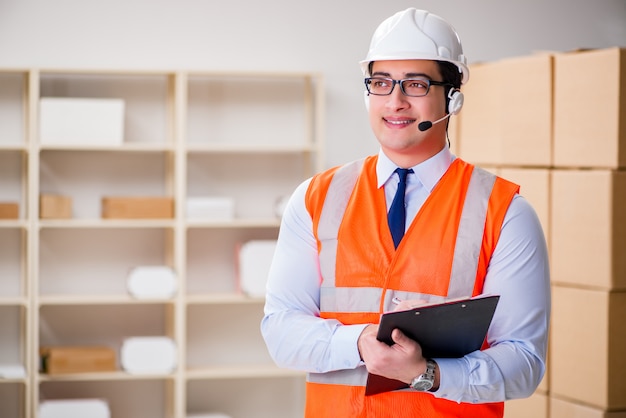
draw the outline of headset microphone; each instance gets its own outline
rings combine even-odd
[[[429,121],[424,121],[419,123],[418,125],[418,129],[423,132],[426,131],[432,127],[433,125],[438,123],[451,116],[450,112],[443,117],[433,122]]]
[[[429,121],[424,121],[418,124],[418,129],[423,132],[428,130],[434,125],[453,115],[458,114],[462,107],[464,102],[464,95],[459,89],[453,88],[448,92],[447,99],[448,99],[447,108],[448,113],[443,117],[433,122]]]

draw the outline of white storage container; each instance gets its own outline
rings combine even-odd
[[[264,297],[266,289],[267,278],[276,246],[277,240],[251,240],[242,245],[239,252],[239,283],[241,291],[250,296],[259,297]]]
[[[177,288],[177,280],[176,275],[173,269],[167,266],[142,266],[132,269],[128,277],[127,284],[128,290],[131,295],[138,299],[167,299],[171,298],[176,294]]]
[[[39,406],[39,418],[110,418],[110,410],[107,402],[100,399],[69,399],[67,400],[50,400],[42,401]]]
[[[120,360],[122,368],[127,372],[133,374],[167,374],[173,372],[176,367],[177,352],[175,343],[171,338],[158,336],[152,337],[133,337],[125,339],[122,346]]]
[[[116,146],[123,144],[124,132],[124,112],[125,104],[123,99],[67,98],[44,97],[40,99],[40,144],[45,145],[103,146]]]
[[[235,203],[233,198],[229,197],[219,197],[188,197],[186,203],[186,215],[188,219],[207,220],[213,220],[228,221],[234,219],[234,209]]]

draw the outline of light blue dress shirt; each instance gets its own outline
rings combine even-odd
[[[550,303],[550,284],[547,250],[542,228],[534,210],[522,196],[516,195],[507,211],[498,241],[485,278],[484,293],[500,295],[500,301],[488,333],[489,349],[469,354],[461,359],[436,359],[440,370],[440,386],[433,396],[460,402],[480,403],[501,401],[530,396],[542,379],[545,369]],[[261,325],[261,330],[272,358],[281,367],[317,373],[363,366],[357,347],[358,337],[367,324],[344,325],[337,321],[320,319],[320,274],[317,245],[312,229],[312,220],[305,206],[305,195],[310,179],[298,187],[291,197],[283,216],[276,250],[268,278],[265,312]],[[437,183],[455,158],[445,146],[441,152],[414,167],[407,180],[406,198],[407,210],[407,228]],[[388,208],[396,191],[398,179],[393,173],[396,166],[380,151],[377,167],[378,187],[384,187]]]

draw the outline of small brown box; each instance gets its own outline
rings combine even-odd
[[[72,217],[72,198],[67,196],[48,194],[41,194],[39,203],[40,205],[39,211],[41,219],[68,219]]]
[[[19,215],[19,207],[17,203],[1,203],[0,201],[0,219],[18,219]]]
[[[104,197],[102,200],[102,217],[106,219],[156,219],[173,218],[174,214],[174,203],[173,198],[165,197]]]
[[[116,360],[115,351],[109,347],[93,346],[66,346],[64,347],[40,347],[41,368],[43,372],[50,374],[77,373],[116,371]]]

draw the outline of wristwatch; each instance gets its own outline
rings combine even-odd
[[[414,378],[410,384],[411,388],[417,391],[428,391],[433,387],[435,379],[435,373],[436,363],[430,359],[426,359],[426,368],[425,372]]]

